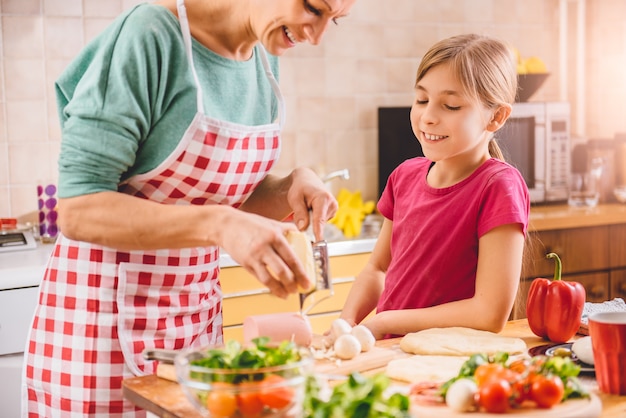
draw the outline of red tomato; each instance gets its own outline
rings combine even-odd
[[[477,367],[475,371],[474,376],[476,383],[479,387],[484,384],[488,381],[499,376],[505,369],[503,365],[496,363],[486,363]]]
[[[237,394],[237,404],[240,414],[247,418],[252,418],[260,416],[264,408],[264,404],[260,401],[259,392],[252,389],[254,387],[258,384],[251,382],[241,382],[238,387],[243,391]]]
[[[561,402],[564,394],[564,386],[562,380],[557,376],[551,376],[537,375],[533,380],[530,389],[530,397],[540,408],[549,408]]]
[[[232,386],[226,383],[215,383],[212,390],[209,393],[206,400],[206,406],[211,415],[217,417],[224,418],[232,416],[237,411],[237,402],[236,397],[232,391]]]
[[[260,401],[267,407],[280,410],[291,404],[292,401],[295,395],[295,391],[293,387],[286,386],[284,377],[276,375],[269,375],[262,381],[262,387],[271,385],[273,387],[262,388],[259,394]]]
[[[477,368],[474,375],[477,385],[480,386],[488,382],[493,379],[503,379],[512,384],[521,378],[521,374],[500,364],[494,363],[488,363],[482,365]]]
[[[483,408],[490,413],[505,413],[509,408],[509,400],[512,395],[512,389],[510,383],[504,379],[491,379],[481,386],[479,386],[478,401],[479,406]]]
[[[530,360],[523,358],[511,362],[509,365],[509,368],[514,371],[521,374],[528,370],[531,366]]]

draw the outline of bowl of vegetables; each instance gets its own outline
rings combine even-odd
[[[309,350],[286,340],[278,345],[269,343],[269,338],[260,337],[253,340],[250,345],[243,345],[236,341],[231,341],[224,345],[184,351],[178,354],[174,360],[177,378],[186,395],[197,409],[207,417],[212,418],[259,417],[301,417],[307,379],[313,372],[313,358]]]

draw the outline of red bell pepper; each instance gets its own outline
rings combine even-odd
[[[532,281],[528,294],[526,312],[529,325],[533,333],[542,338],[558,343],[565,343],[575,335],[581,324],[581,317],[586,297],[585,288],[578,282],[561,280],[562,263],[557,254],[549,253],[546,258],[554,258],[556,262],[553,280],[542,278],[537,278]]]

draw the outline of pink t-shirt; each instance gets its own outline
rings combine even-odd
[[[394,170],[378,203],[378,209],[382,215],[393,221],[391,244],[391,262],[386,275],[384,290],[378,303],[377,311],[395,310],[428,307],[473,297],[475,290],[479,238],[493,228],[506,224],[519,223],[526,235],[530,208],[528,189],[519,171],[505,162],[495,159],[488,160],[466,179],[450,187],[437,189],[429,186],[425,180],[432,161],[419,157],[405,161]]]

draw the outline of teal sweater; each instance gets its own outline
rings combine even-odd
[[[62,139],[59,163],[59,197],[65,198],[102,191],[116,190],[120,182],[134,175],[144,173],[154,168],[173,151],[196,113],[196,88],[185,51],[179,23],[176,17],[164,7],[148,4],[141,4],[116,19],[106,30],[90,43],[68,67],[56,82],[57,101],[62,130]],[[277,102],[263,69],[257,46],[253,58],[247,61],[229,60],[214,53],[194,40],[193,45],[194,64],[202,87],[205,113],[211,117],[249,125],[269,124],[277,118]],[[278,77],[278,59],[268,54],[274,75]]]

